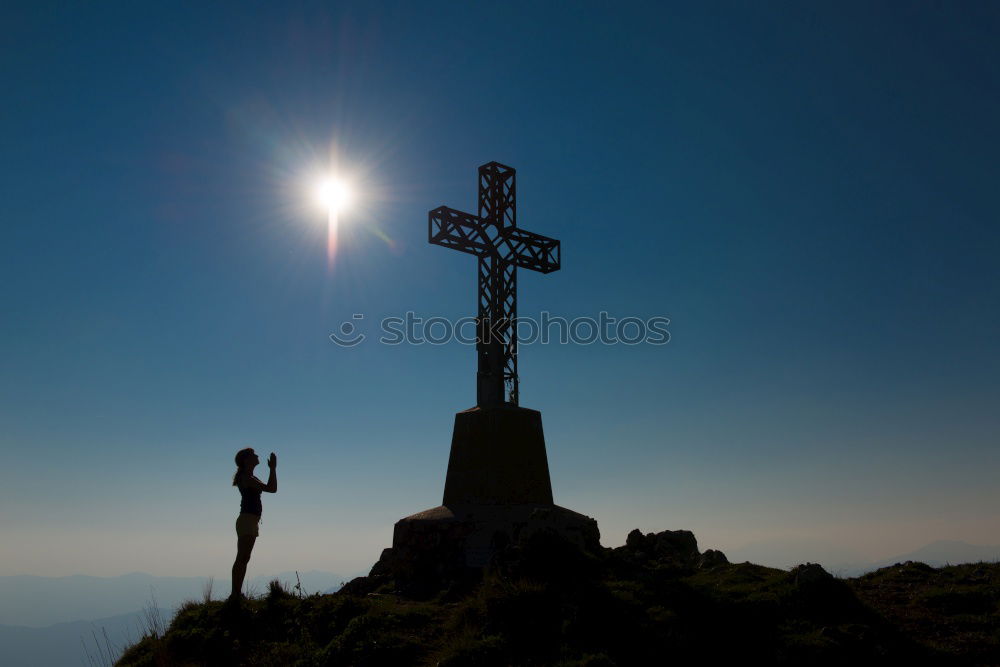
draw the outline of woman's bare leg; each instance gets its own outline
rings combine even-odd
[[[232,585],[230,597],[236,597],[241,594],[243,584],[247,567],[256,538],[256,536],[250,535],[242,535],[238,537],[238,548],[237,555],[232,568]]]

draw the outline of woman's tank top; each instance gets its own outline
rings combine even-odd
[[[261,492],[262,491],[243,486],[241,482],[238,486],[241,496],[241,504],[240,509],[241,513],[249,513],[260,517],[262,513]]]

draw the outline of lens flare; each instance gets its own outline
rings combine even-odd
[[[332,266],[337,250],[340,213],[348,207],[353,199],[353,192],[349,185],[341,179],[332,177],[326,177],[317,181],[313,190],[313,197],[315,202],[327,215],[328,238],[327,243],[327,253],[328,263]]]
[[[334,215],[345,209],[350,203],[352,199],[352,194],[351,190],[347,184],[339,179],[332,178],[328,178],[320,181],[316,186],[314,195],[317,203],[328,212],[328,215]]]

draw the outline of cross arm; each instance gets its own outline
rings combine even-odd
[[[515,264],[519,267],[541,272],[548,273],[559,270],[561,257],[560,246],[560,241],[518,228],[507,228],[502,235],[503,242],[498,244],[501,257],[503,261]]]
[[[482,257],[490,253],[493,245],[486,233],[478,217],[470,214],[447,207],[441,206],[429,212],[429,226],[428,230],[430,243],[439,245]]]

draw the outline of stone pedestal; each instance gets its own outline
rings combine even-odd
[[[443,501],[444,506],[467,505],[507,505],[528,504],[551,505],[553,500],[540,411],[514,406],[505,405],[493,407],[476,407],[456,414]]]
[[[393,543],[372,570],[372,574],[392,574],[402,579],[452,576],[465,571],[483,568],[502,549],[544,531],[554,532],[587,552],[600,550],[598,525],[594,519],[554,504],[546,454],[540,412],[526,408],[505,405],[492,407],[478,407],[457,413],[442,505],[401,519],[394,526]]]

